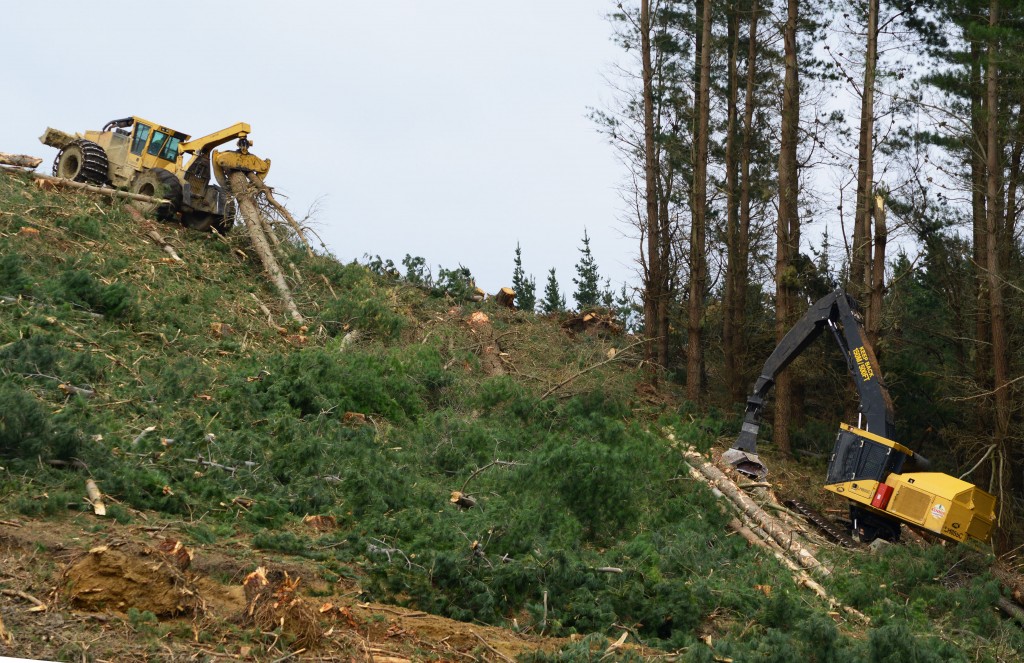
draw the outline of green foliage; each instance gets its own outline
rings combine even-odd
[[[25,457],[37,455],[50,439],[49,415],[40,403],[28,392],[13,383],[0,383],[0,454],[7,456],[15,455]]]
[[[388,305],[385,291],[374,277],[372,271],[355,263],[344,265],[331,261],[321,261],[313,266],[314,271],[328,277],[338,296],[325,302],[320,314],[326,330],[332,335],[339,335],[354,329],[388,339],[395,338],[405,326],[405,318],[395,312],[393,307]]]
[[[13,295],[20,295],[28,292],[31,286],[31,282],[23,268],[23,262],[19,253],[15,251],[10,253],[0,256],[0,294]]]
[[[544,292],[544,298],[540,304],[540,308],[543,313],[550,314],[564,311],[566,306],[565,298],[561,295],[556,275],[556,268],[550,268]]]
[[[10,224],[28,212],[19,195],[1,199],[11,213],[0,217],[0,293],[28,296],[0,308],[0,490],[6,510],[32,517],[79,517],[83,471],[51,468],[39,459],[79,459],[111,500],[109,514],[124,523],[139,509],[186,523],[185,534],[198,545],[248,543],[272,557],[305,556],[325,579],[350,578],[371,598],[404,604],[453,617],[558,636],[594,634],[560,652],[531,660],[595,660],[626,625],[642,642],[691,660],[783,661],[962,660],[955,646],[1011,651],[1024,641],[990,609],[1000,590],[987,571],[988,556],[965,547],[890,548],[877,555],[826,553],[837,572],[824,582],[842,601],[869,613],[875,626],[864,635],[840,625],[769,556],[727,533],[728,516],[708,489],[689,478],[678,449],[690,446],[705,451],[735,428],[735,417],[690,404],[675,407],[640,396],[644,374],[623,361],[597,368],[543,399],[539,396],[572,372],[599,362],[608,348],[603,339],[567,338],[552,321],[493,310],[492,323],[517,371],[484,378],[476,360],[479,341],[447,298],[473,282],[460,267],[434,281],[423,258],[343,265],[325,256],[294,255],[304,281],[293,284],[308,322],[306,345],[295,348],[268,327],[249,292],[270,303],[257,267],[235,259],[231,243],[190,233],[180,235],[191,257],[188,272],[159,263],[159,250],[131,238],[131,222],[115,209],[102,219],[103,238],[82,249],[92,213],[85,209],[44,218],[56,240],[27,249]],[[938,418],[961,416],[963,410],[921,376],[915,362],[941,371],[958,364],[963,323],[943,301],[942,280],[969,283],[969,273],[942,269],[960,258],[929,252],[931,273],[894,282],[891,294],[941,333],[943,350],[933,359],[909,331],[888,347],[894,389],[919,390],[912,420],[923,421],[930,402]],[[320,539],[299,522],[313,512],[337,517],[339,528]],[[65,397],[58,383],[95,386],[96,398]],[[831,427],[816,422],[797,440],[809,449]],[[453,489],[471,494],[478,504],[463,511],[448,501]],[[161,627],[139,611],[128,618],[132,631]],[[236,334],[215,339],[210,321],[228,322]],[[35,199],[48,194],[22,186],[42,215],[54,207]],[[620,315],[635,318],[636,305],[624,288]],[[766,325],[762,300],[752,296],[751,319]],[[367,336],[343,346],[341,336],[355,328]],[[115,237],[118,255],[100,254],[104,242]],[[637,655],[621,651],[606,660],[632,660]],[[712,633],[713,649],[699,640]]]
[[[138,316],[138,305],[134,293],[125,283],[117,282],[107,285],[103,284],[88,271],[81,269],[69,269],[61,274],[53,290],[53,294],[56,298],[108,316],[115,319],[133,320]]]
[[[580,254],[580,259],[575,268],[577,276],[573,278],[573,282],[576,286],[576,290],[573,295],[577,305],[578,310],[599,305],[601,301],[600,280],[596,263],[590,247],[590,239],[585,228],[582,241],[583,245],[579,248]]]
[[[461,265],[457,268],[451,270],[439,267],[438,277],[434,289],[435,294],[446,295],[458,301],[463,301],[467,300],[476,293],[475,282],[469,269]]]
[[[527,278],[522,265],[521,249],[517,241],[514,262],[514,268],[512,282],[512,288],[516,295],[516,304],[520,310],[532,312],[536,309],[536,281],[532,275]]]

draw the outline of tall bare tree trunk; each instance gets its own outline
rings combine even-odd
[[[744,357],[742,339],[740,335],[745,326],[750,245],[749,235],[751,216],[751,188],[750,175],[753,128],[754,95],[756,78],[757,42],[757,31],[759,12],[758,0],[753,0],[748,35],[748,51],[742,139],[740,163],[741,178],[739,211],[737,280],[740,286],[732,309],[733,319],[733,328],[737,331],[731,353],[740,358]],[[746,390],[750,385],[742,384],[742,372],[733,386],[733,399],[742,403]]]
[[[641,0],[639,25],[641,42],[643,118],[644,124],[644,158],[646,217],[645,228],[647,244],[644,292],[644,323],[646,335],[650,341],[647,347],[647,357],[664,366],[667,361],[667,354],[662,352],[663,343],[658,342],[658,331],[662,326],[659,314],[665,309],[662,302],[665,295],[663,286],[666,276],[662,271],[662,249],[660,245],[658,191],[658,162],[655,141],[654,96],[653,88],[654,74],[651,53],[651,23],[650,10],[653,0]]]
[[[787,18],[784,29],[784,77],[779,164],[779,192],[776,271],[776,340],[780,342],[796,319],[796,277],[793,264],[799,245],[798,180],[797,148],[799,117],[799,86],[796,39],[798,15],[798,0],[787,0]],[[775,420],[774,439],[784,454],[791,454],[789,427],[791,422],[793,389],[791,373],[784,370],[778,376],[775,387]]]
[[[987,206],[986,190],[987,186],[986,159],[987,142],[985,86],[982,76],[982,50],[979,42],[971,41],[971,100],[972,132],[974,136],[971,164],[972,198],[973,258],[976,288],[975,299],[977,306],[975,321],[975,379],[980,387],[990,387],[991,353],[991,341],[987,267]],[[981,434],[987,423],[980,416],[976,422],[977,432]]]
[[[884,279],[885,275],[885,259],[887,239],[886,213],[883,196],[877,195],[874,199],[873,215],[874,227],[872,265],[866,333],[877,357],[880,352],[878,341],[880,335],[882,315],[882,308],[885,289]]]
[[[710,106],[710,65],[712,9],[712,0],[704,0],[698,4],[702,10],[698,103],[696,107],[693,168],[694,172],[690,253],[690,278],[688,316],[687,381],[686,386],[687,398],[693,402],[700,398],[703,369],[702,332],[703,303],[707,277],[706,231],[708,141]]]
[[[873,145],[875,72],[877,61],[877,28],[879,0],[868,0],[868,9],[863,87],[861,97],[861,107],[855,219],[853,226],[853,237],[849,289],[861,302],[865,302],[870,291],[871,277],[871,222],[874,203],[872,192],[873,180]]]
[[[736,316],[734,310],[738,303],[740,290],[745,286],[738,281],[739,260],[739,230],[738,226],[739,196],[738,186],[737,133],[738,82],[737,63],[739,44],[739,19],[737,3],[733,0],[728,7],[728,63],[727,86],[727,120],[725,153],[726,237],[727,260],[725,285],[723,297],[723,328],[722,345],[727,386],[731,396],[737,391],[737,383],[741,382],[739,375],[739,358],[734,351],[741,331],[735,327]]]
[[[876,74],[879,0],[868,0],[864,77],[862,89],[857,182],[856,218],[854,225],[853,255],[851,265],[851,286],[856,297],[866,304],[866,329],[868,340],[877,348],[878,334],[880,327],[882,278],[878,277],[879,268],[871,263],[881,261],[882,273],[884,277],[884,251],[879,255],[872,256],[872,218],[877,220],[873,182],[874,97]],[[879,296],[874,292],[877,287]]]
[[[996,487],[1001,497],[1007,494],[1011,488],[1009,429],[1011,410],[1009,383],[1009,361],[1006,323],[999,244],[1002,234],[1001,222],[1002,170],[1002,147],[999,134],[998,112],[999,83],[997,69],[998,38],[991,34],[988,39],[985,77],[986,83],[987,126],[986,155],[987,165],[986,192],[987,203],[986,226],[988,283],[991,321],[991,343],[995,409],[993,439],[997,452],[993,457],[996,461],[995,467]],[[999,0],[990,0],[989,29],[994,29],[999,23]]]

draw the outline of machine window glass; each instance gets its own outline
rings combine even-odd
[[[147,151],[152,156],[160,157],[161,150],[163,149],[165,143],[169,136],[161,131],[153,131],[153,137]]]
[[[149,136],[151,127],[144,124],[137,124],[131,147],[131,152],[137,155],[141,155]]]
[[[171,136],[167,140],[164,145],[164,147],[159,156],[162,159],[170,161],[174,161],[176,160],[180,142],[179,138]]]

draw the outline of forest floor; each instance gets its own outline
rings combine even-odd
[[[111,661],[170,660],[279,660],[302,654],[302,660],[346,660],[391,663],[422,660],[507,661],[528,653],[558,651],[572,641],[457,621],[415,610],[359,600],[360,588],[353,582],[326,583],[315,564],[301,557],[266,556],[252,550],[242,538],[192,549],[193,560],[180,577],[201,607],[184,609],[180,614],[166,614],[170,593],[160,577],[173,573],[173,561],[155,551],[161,542],[183,536],[172,521],[131,527],[83,514],[59,522],[17,518],[0,522],[0,576],[5,633],[0,642],[0,654],[34,659]],[[255,568],[261,565],[300,580],[300,600],[308,605],[318,624],[319,635],[305,648],[288,648],[281,636],[294,628],[290,622],[266,632],[247,623],[243,579]],[[81,572],[82,560],[102,549],[124,552],[113,562]],[[624,648],[647,657],[663,658],[659,651],[623,642]],[[130,613],[123,599],[132,601]]]

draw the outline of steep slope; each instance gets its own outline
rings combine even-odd
[[[799,587],[771,556],[731,534],[710,490],[689,477],[680,452],[663,434],[705,451],[736,423],[714,414],[699,415],[671,393],[648,386],[632,341],[613,332],[569,334],[555,321],[448,296],[461,286],[454,271],[433,288],[417,272],[401,277],[376,260],[368,267],[288,248],[289,284],[307,323],[288,322],[240,233],[223,238],[134,221],[118,203],[39,189],[27,178],[0,172],[0,489],[3,493],[0,539],[9,570],[3,586],[38,598],[49,610],[35,613],[18,593],[0,593],[3,620],[13,638],[0,651],[52,658],[178,656],[279,658],[301,647],[308,657],[535,659],[651,656],[664,651],[686,660],[1006,660],[1022,647],[1021,634],[991,609],[998,595],[984,552],[964,547],[893,547],[880,553],[825,551],[835,571],[828,590],[872,618],[871,629],[848,623]],[[192,550],[192,564],[170,580],[207,602],[164,617],[143,605],[111,602],[98,617],[82,612],[82,581],[69,569],[92,549],[136,551],[143,561],[168,538]],[[247,617],[241,581],[260,564],[302,579],[296,595],[318,615],[315,639],[283,626],[261,626]],[[83,499],[87,477],[103,491],[108,516],[98,517]],[[166,236],[184,261],[174,262],[148,237],[151,228]],[[650,649],[607,648],[620,634]]]

